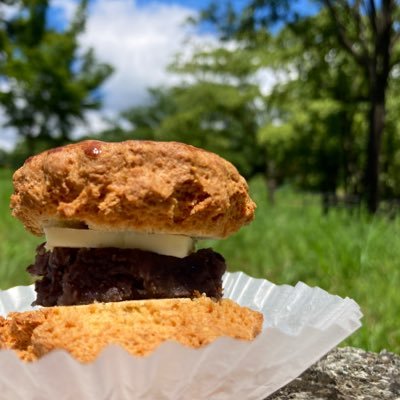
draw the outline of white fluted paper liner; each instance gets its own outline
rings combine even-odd
[[[362,325],[360,321],[362,315],[358,306],[353,300],[332,295],[321,289],[310,287],[300,282],[294,287],[286,285],[278,286],[265,280],[252,278],[242,273],[227,273],[224,277],[224,295],[240,304],[264,312],[264,324],[262,333],[251,343],[227,338],[221,338],[201,349],[189,349],[177,343],[167,342],[147,357],[133,357],[118,346],[108,346],[94,363],[85,365],[80,364],[63,351],[54,351],[35,363],[22,363],[12,351],[0,351],[0,398],[9,400],[50,399],[87,399],[100,400],[104,399],[167,400],[261,400],[292,380]],[[33,286],[25,287],[16,287],[0,293],[0,314],[5,315],[11,311],[29,310],[35,295]]]

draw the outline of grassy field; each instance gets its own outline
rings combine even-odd
[[[359,303],[364,314],[363,327],[345,343],[375,351],[386,349],[400,353],[400,218],[389,220],[382,216],[370,217],[362,213],[350,215],[346,210],[334,210],[327,216],[322,216],[318,198],[284,189],[278,192],[276,206],[267,205],[264,185],[261,180],[254,180],[251,184],[251,190],[258,207],[255,221],[232,237],[223,241],[204,243],[212,246],[226,257],[231,270],[242,270],[251,275],[266,278],[276,283],[294,284],[300,280],[308,284],[322,287],[332,293],[353,298]],[[25,232],[21,225],[10,216],[8,206],[11,189],[11,173],[0,170],[0,278],[0,288],[29,283],[29,279],[24,270],[33,259],[34,249],[40,240]]]
[[[11,173],[9,171],[0,169],[0,288],[3,289],[13,286],[18,285],[30,284],[30,280],[28,275],[25,271],[26,267],[33,261],[35,247],[40,243],[40,238],[37,238],[25,231],[21,223],[12,217],[9,208],[9,202],[12,189]]]

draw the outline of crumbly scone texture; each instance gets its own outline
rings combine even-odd
[[[94,229],[111,230],[122,230],[129,229],[137,231],[182,234],[198,237],[226,237],[253,219],[255,205],[249,196],[247,183],[232,164],[215,154],[192,146],[176,142],[130,141],[112,143],[90,140],[52,149],[30,158],[13,176],[14,192],[11,198],[12,214],[21,220],[29,231],[36,235],[43,235],[43,225],[61,224],[72,227],[82,224]]]
[[[154,351],[159,345],[168,340],[175,341],[192,348],[199,348],[210,343],[219,337],[225,336],[245,340],[252,340],[262,331],[263,314],[237,304],[229,299],[224,299],[217,302],[203,296],[195,299],[174,299],[131,301],[112,303],[98,303],[82,306],[66,306],[47,308],[21,313],[12,313],[5,319],[0,319],[0,348],[15,350],[22,360],[33,361],[56,349],[64,349],[79,361],[85,363],[93,361],[108,344],[118,344],[134,356],[144,356]]]

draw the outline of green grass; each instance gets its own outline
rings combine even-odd
[[[35,248],[41,240],[26,232],[22,224],[11,216],[9,205],[10,196],[12,192],[12,175],[10,171],[0,169],[0,288],[4,289],[12,286],[29,284],[31,282],[29,277],[25,270],[28,265],[34,260]]]
[[[400,354],[400,270],[398,266],[400,259],[400,218],[389,220],[382,216],[370,217],[363,213],[351,214],[344,210],[333,210],[326,216],[322,216],[318,198],[284,189],[278,192],[275,206],[267,205],[263,181],[256,179],[251,182],[251,192],[258,205],[255,222],[228,239],[216,242],[207,242],[202,245],[211,245],[226,258],[231,270],[242,270],[253,276],[266,278],[276,283],[294,284],[299,281],[318,286],[334,294],[351,297],[359,303],[364,314],[363,327],[348,340],[347,344],[375,351],[386,348]],[[20,223],[11,217],[8,204],[12,188],[10,171],[0,171],[0,288],[30,283],[24,268],[33,261],[35,246],[41,241],[25,231]]]

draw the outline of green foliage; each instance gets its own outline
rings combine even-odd
[[[400,196],[400,121],[398,117],[400,113],[400,96],[398,95],[400,88],[400,83],[398,79],[392,79],[388,94],[387,107],[388,112],[387,115],[385,137],[382,144],[382,164],[381,179],[383,183],[382,188],[382,192],[383,198],[392,198]]]
[[[275,173],[280,179],[296,183],[301,188],[334,193],[338,191],[348,194],[358,193],[362,184],[362,173],[359,168],[362,164],[365,145],[363,137],[364,125],[362,131],[354,122],[357,116],[364,115],[365,109],[365,98],[361,89],[364,83],[362,77],[357,76],[355,65],[332,40],[332,24],[326,13],[323,11],[316,16],[300,20],[281,30],[274,43],[272,69],[288,71],[287,79],[277,84],[267,100],[269,111],[272,117],[259,130],[259,141],[269,149],[268,154],[276,169]]]
[[[397,177],[390,175],[396,160],[390,146],[396,144],[396,132],[388,132],[396,124],[390,122],[385,128],[385,123],[395,103],[388,98],[395,93],[392,89],[399,76],[397,69],[400,62],[400,47],[398,29],[400,18],[400,6],[395,0],[362,2],[322,0],[314,2],[321,5],[316,15],[299,14],[296,10],[299,2],[282,0],[249,0],[240,11],[228,2],[213,2],[203,14],[201,20],[212,24],[220,34],[221,40],[237,40],[244,49],[254,51],[258,48],[265,53],[261,64],[279,72],[287,71],[286,81],[276,87],[266,101],[270,114],[265,117],[265,125],[260,132],[260,141],[266,147],[268,171],[271,179],[289,180],[305,188],[334,193],[355,194],[365,197],[370,211],[375,212],[379,201],[380,185],[384,195],[398,195],[394,185]],[[282,133],[295,132],[295,141],[292,136],[280,139],[279,149],[269,140],[278,133],[277,125]],[[267,31],[277,33],[266,41]],[[286,167],[295,162],[296,168]],[[361,116],[364,123],[359,123]]]
[[[37,238],[25,231],[21,223],[11,216],[11,213],[9,208],[10,196],[12,192],[12,176],[11,172],[0,168],[0,262],[0,288],[3,289],[13,286],[30,284],[31,280],[26,271],[26,267],[34,261],[35,247],[40,243],[40,239]]]
[[[0,103],[6,112],[9,125],[16,128],[20,136],[28,141],[29,152],[33,154],[37,138],[59,144],[64,143],[69,140],[74,125],[79,121],[84,121],[86,110],[95,109],[101,105],[101,100],[97,92],[99,87],[111,73],[111,66],[97,62],[92,49],[82,52],[78,44],[78,37],[85,25],[87,1],[82,0],[75,17],[68,28],[61,32],[48,28],[47,22],[48,8],[48,1],[42,0],[21,1],[18,13],[6,25],[6,31],[1,30],[4,53],[0,61],[0,77],[4,82],[6,89],[0,93]]]

